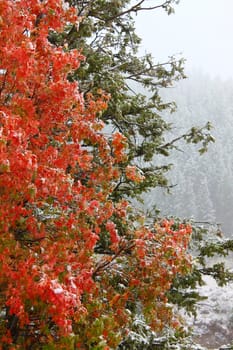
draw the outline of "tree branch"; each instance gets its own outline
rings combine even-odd
[[[163,4],[153,6],[145,7],[141,7],[141,5],[146,1],[144,0],[139,1],[139,2],[128,9],[117,14],[113,16],[111,16],[105,19],[101,17],[94,14],[90,14],[92,13],[90,12],[87,14],[89,15],[96,18],[100,20],[104,20],[106,22],[110,22],[116,19],[125,15],[133,12],[136,13],[139,11],[156,10],[154,9],[162,8],[166,8],[171,2],[171,0],[167,0],[162,3]]]
[[[119,249],[111,259],[103,262],[98,265],[94,271],[92,275],[93,278],[95,278],[100,271],[103,270],[111,265],[116,258],[120,256],[123,252],[126,252],[130,250],[135,247],[135,243],[131,241],[130,240],[128,245],[124,245],[120,248]]]

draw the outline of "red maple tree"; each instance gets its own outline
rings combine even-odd
[[[119,132],[108,138],[104,132],[104,125],[98,116],[106,107],[109,97],[101,90],[97,99],[90,95],[83,97],[76,82],[70,82],[67,78],[68,74],[77,69],[84,58],[81,52],[69,50],[51,45],[47,40],[49,31],[61,32],[68,23],[78,26],[79,22],[74,9],[60,0],[41,1],[37,0],[0,0],[0,239],[0,333],[2,349],[74,349],[105,349],[116,347],[127,331],[133,318],[133,312],[129,312],[130,305],[140,304],[148,323],[157,331],[174,321],[171,309],[166,303],[166,294],[176,273],[185,273],[190,265],[189,258],[186,252],[191,230],[189,226],[175,227],[172,222],[164,221],[150,229],[144,226],[137,214],[133,216],[131,206],[124,200],[115,203],[111,199],[111,193],[120,176],[120,165],[127,157],[126,140]],[[126,175],[130,181],[140,181],[140,176],[134,167],[127,167]],[[102,238],[108,242],[107,250],[97,254],[96,247]]]

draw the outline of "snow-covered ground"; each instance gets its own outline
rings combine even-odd
[[[198,314],[196,318],[189,319],[189,324],[194,326],[194,340],[208,349],[217,349],[224,344],[228,344],[233,342],[233,283],[228,284],[227,286],[221,287],[218,286],[213,278],[207,275],[205,278],[206,285],[200,288],[201,295],[209,297],[207,299],[199,303]]]

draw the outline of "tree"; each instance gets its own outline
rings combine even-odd
[[[61,45],[68,49],[82,49],[86,59],[78,70],[69,75],[70,81],[78,80],[80,88],[84,95],[91,92],[94,96],[100,87],[111,95],[108,107],[99,117],[108,125],[106,129],[109,133],[117,131],[124,135],[128,146],[127,151],[127,157],[119,163],[120,176],[111,194],[111,199],[115,202],[135,197],[141,201],[141,196],[154,187],[163,187],[169,189],[170,185],[165,174],[172,167],[169,163],[171,151],[177,148],[181,140],[191,143],[198,144],[200,153],[206,152],[208,143],[215,141],[210,133],[211,126],[208,122],[204,127],[193,127],[174,138],[168,136],[167,132],[173,130],[173,126],[163,118],[163,112],[175,110],[175,103],[165,103],[161,96],[161,90],[171,86],[178,80],[185,77],[183,69],[183,60],[173,57],[165,62],[155,62],[150,53],[140,58],[137,51],[141,40],[135,33],[134,16],[141,11],[156,9],[164,9],[170,14],[173,10],[172,6],[179,1],[154,1],[152,7],[148,6],[148,2],[144,0],[135,2],[110,0],[93,1],[89,0],[83,1],[69,0],[70,4],[74,5],[78,14],[82,19],[78,26],[68,25],[62,33],[51,31],[49,35],[49,41],[55,45]],[[198,295],[191,300],[188,290],[188,284],[181,280],[181,275],[174,288],[179,295],[179,298],[170,293],[169,300],[179,304],[178,299],[182,296],[185,300],[183,304],[190,310],[198,300]],[[99,254],[108,252],[108,243],[105,234],[100,234],[100,239],[94,250]],[[142,176],[142,181],[132,182],[126,175],[126,168],[134,166]],[[191,287],[202,282],[198,264],[193,270],[189,279]],[[124,236],[125,232],[125,224],[114,216],[112,219],[118,231]],[[147,220],[147,225],[159,221],[158,216],[152,213],[151,220]],[[122,344],[132,350],[132,342],[127,343],[126,338]],[[140,348],[140,344],[135,341],[134,346]],[[155,205],[160,209],[160,202]],[[180,282],[180,288],[176,287]]]
[[[167,303],[166,293],[177,274],[183,275],[190,270],[190,257],[187,253],[191,230],[190,225],[178,224],[171,221],[162,220],[149,228],[144,224],[143,219],[124,199],[113,201],[113,193],[122,175],[122,164],[126,164],[123,170],[129,184],[143,182],[143,177],[127,160],[131,155],[131,151],[127,151],[127,138],[118,131],[106,138],[104,124],[100,117],[106,111],[109,98],[102,90],[81,94],[77,82],[72,78],[79,70],[84,58],[80,51],[49,43],[48,34],[62,35],[64,27],[73,28],[81,22],[73,7],[67,6],[61,0],[37,1],[25,0],[17,1],[5,0],[0,2],[0,23],[1,31],[0,54],[0,109],[1,126],[0,141],[0,299],[0,333],[2,349],[74,349],[108,349],[116,347],[127,332],[139,307],[149,325],[156,330],[161,330],[164,325],[178,326],[171,307]]]
[[[170,0],[164,1],[154,1],[151,6],[144,0],[133,2],[129,0],[125,1],[113,0],[86,1],[69,0],[68,2],[76,7],[78,15],[82,17],[78,27],[74,25],[68,25],[63,33],[50,32],[50,41],[55,45],[62,45],[69,49],[80,48],[87,59],[81,63],[80,68],[68,76],[71,81],[78,80],[80,88],[84,95],[91,92],[94,96],[100,87],[112,96],[106,109],[100,117],[108,126],[108,131],[117,130],[125,136],[128,144],[128,157],[121,164],[121,176],[112,194],[113,199],[117,200],[123,197],[140,197],[140,194],[157,186],[168,187],[168,182],[165,176],[170,167],[159,156],[168,156],[180,139],[186,139],[190,142],[202,142],[202,151],[206,150],[208,141],[213,141],[209,132],[210,125],[190,130],[179,136],[177,140],[166,140],[166,132],[171,129],[171,124],[165,121],[161,114],[165,110],[173,111],[175,107],[174,103],[165,103],[160,96],[161,89],[169,87],[176,81],[185,77],[183,66],[184,60],[173,57],[165,62],[155,62],[150,53],[139,58],[138,50],[141,39],[135,34],[134,16],[141,11],[165,9],[169,14],[173,12],[173,5],[179,1]],[[144,177],[143,181],[135,183],[130,182],[125,175],[125,169],[128,165],[137,166],[140,172]]]

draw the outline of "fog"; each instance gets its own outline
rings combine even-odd
[[[233,7],[233,0],[181,0],[179,4],[175,6],[175,14],[168,16],[162,9],[158,10],[141,12],[135,17],[137,32],[143,40],[141,47],[141,53],[151,52],[157,61],[165,61],[167,57],[176,54],[180,54],[187,60],[186,65],[186,71],[196,69],[209,74],[213,77],[218,76],[224,79],[233,78],[233,23],[232,19]],[[150,6],[154,5],[155,0],[149,0],[147,5]],[[163,2],[156,0],[158,4]]]

